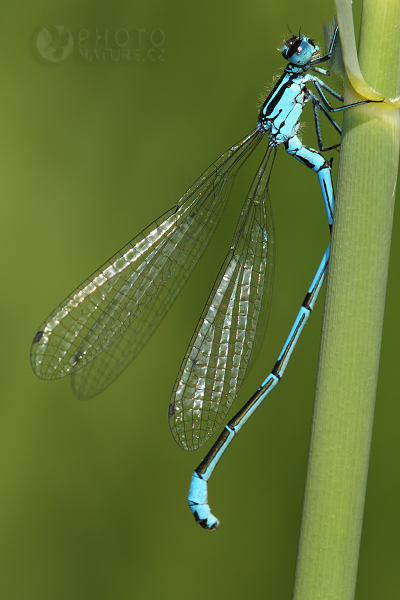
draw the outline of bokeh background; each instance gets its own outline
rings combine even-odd
[[[237,438],[210,481],[210,504],[222,522],[218,532],[207,533],[195,524],[185,503],[191,474],[205,453],[185,454],[173,442],[167,423],[168,399],[184,353],[230,238],[258,159],[243,168],[222,225],[202,261],[169,314],[138,359],[107,391],[89,402],[76,401],[67,380],[46,383],[35,378],[29,364],[29,346],[41,321],[75,286],[158,215],[173,205],[210,162],[255,127],[260,94],[283,64],[278,48],[291,26],[323,42],[323,24],[333,16],[333,3],[218,0],[110,2],[46,0],[40,3],[22,2],[3,7],[1,23],[1,170],[2,226],[1,243],[0,514],[0,595],[6,600],[166,599],[241,598],[245,597],[291,598],[306,465],[323,303],[322,297],[299,344],[283,382]],[[394,227],[376,415],[356,597],[363,600],[400,598],[400,490],[399,315],[399,221]],[[271,188],[277,244],[274,294],[267,333],[260,355],[244,384],[235,409],[258,387],[273,365],[329,239],[317,178],[281,150],[276,163]],[[111,52],[96,52],[96,28],[118,58],[115,31],[127,29],[132,60],[111,61]],[[68,46],[68,35],[61,27],[56,53],[46,50],[46,34],[42,29],[38,43],[51,65],[38,55],[37,30],[52,25],[64,26],[72,34],[73,46]],[[306,109],[304,141],[315,146],[310,110]]]

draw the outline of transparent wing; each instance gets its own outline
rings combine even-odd
[[[112,257],[77,288],[51,313],[35,335],[31,350],[31,364],[36,375],[44,379],[53,379],[73,373],[73,391],[80,399],[92,397],[111,384],[140,351],[168,310],[196,264],[215,230],[224,208],[236,173],[263,137],[263,133],[256,130],[227,151],[206,170],[175,206],[150,225]]]
[[[265,322],[269,304],[273,264],[273,228],[267,189],[271,168],[267,169],[270,158],[275,156],[276,148],[268,148],[246,199],[228,254],[225,259],[188,348],[175,383],[169,406],[169,422],[172,433],[177,443],[185,450],[194,450],[206,442],[222,423],[243,381],[257,337],[256,332],[260,320]]]

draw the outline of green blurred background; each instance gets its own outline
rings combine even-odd
[[[255,127],[260,94],[283,64],[277,48],[288,35],[287,25],[323,42],[323,27],[335,10],[332,3],[239,1],[101,2],[21,2],[4,9],[1,23],[2,67],[1,106],[2,123],[1,190],[2,200],[2,325],[0,433],[0,595],[6,600],[163,599],[241,598],[246,597],[291,598],[310,428],[323,299],[318,304],[281,385],[232,446],[210,483],[210,504],[222,522],[219,530],[209,534],[195,524],[185,503],[191,474],[205,453],[185,454],[174,444],[167,425],[167,403],[182,358],[230,238],[257,160],[246,166],[235,187],[232,200],[215,240],[162,325],[133,365],[99,398],[83,403],[73,398],[68,381],[44,382],[35,378],[29,366],[29,347],[37,328],[48,313],[83,279],[159,214],[172,206],[210,162]],[[399,224],[395,221],[375,425],[357,592],[357,599],[399,599],[400,529],[400,412],[397,370],[399,357]],[[316,178],[280,149],[271,187],[277,243],[275,287],[267,335],[260,356],[244,384],[236,408],[255,390],[273,365],[326,246],[329,236]],[[35,36],[40,26],[64,25],[74,37],[73,52],[62,61],[66,37],[61,37],[55,64],[46,64],[35,52]],[[118,57],[114,34],[122,28],[130,32],[129,49],[136,48],[135,60],[112,61],[110,53],[96,55],[95,29],[109,34],[108,45]],[[306,110],[303,140],[315,146],[310,110]],[[79,58],[78,37],[80,29],[82,54]]]

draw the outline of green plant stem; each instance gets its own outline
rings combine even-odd
[[[345,112],[340,158],[336,204],[315,402],[294,594],[294,600],[349,600],[354,598],[371,440],[381,341],[400,140],[399,111],[384,104],[371,104]],[[400,17],[400,2],[364,1],[360,46],[360,67],[367,82],[378,91],[391,96],[399,95]],[[346,85],[345,104],[361,99]]]

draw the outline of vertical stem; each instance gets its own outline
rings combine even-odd
[[[383,104],[371,104],[345,112],[333,233],[314,412],[294,594],[295,600],[350,600],[354,598],[376,392],[396,182],[398,169],[400,131],[398,110]],[[400,2],[369,0],[364,2],[360,48],[361,69],[369,84],[380,92],[395,95],[398,86],[400,42]],[[345,103],[361,100],[354,91],[346,89]]]

